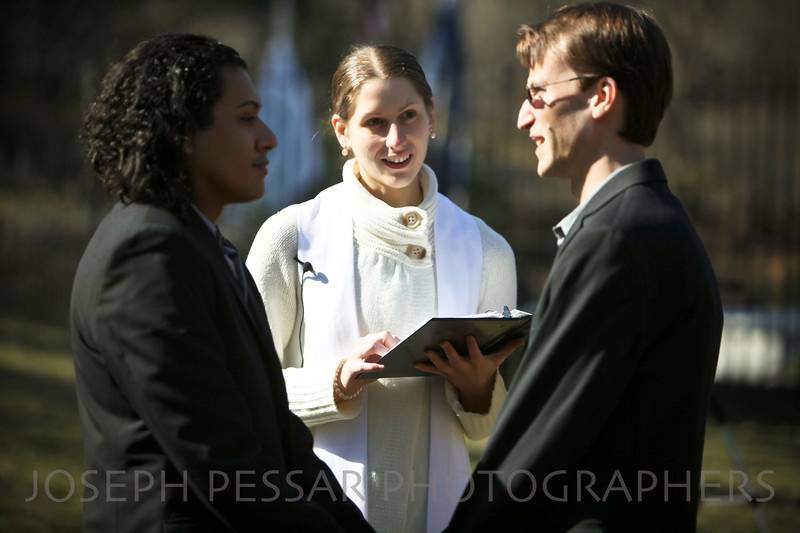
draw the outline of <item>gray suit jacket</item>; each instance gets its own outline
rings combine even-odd
[[[342,491],[334,476],[312,452],[312,436],[302,422],[289,411],[281,369],[273,345],[261,300],[251,278],[246,273],[249,297],[245,299],[213,235],[197,214],[191,211],[185,221],[154,205],[117,205],[101,223],[87,247],[76,273],[71,302],[71,325],[79,407],[84,434],[87,475],[84,532],[239,531],[332,531],[372,531],[355,506],[342,500]]]
[[[558,251],[537,309],[531,341],[522,359],[494,433],[450,525],[452,531],[481,531],[491,527],[504,531],[563,531],[580,527],[601,531],[694,531],[698,497],[698,476],[701,463],[707,407],[717,361],[723,315],[716,280],[706,253],[679,201],[670,193],[662,167],[656,160],[646,160],[621,171],[589,201]]]

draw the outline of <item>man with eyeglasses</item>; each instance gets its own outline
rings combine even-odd
[[[645,156],[672,95],[671,53],[664,35],[652,17],[639,9],[604,3],[564,6],[539,25],[520,27],[517,53],[528,75],[517,126],[528,134],[535,147],[539,176],[568,179],[578,206],[553,228],[559,248],[539,302],[533,334],[518,369],[494,433],[451,522],[450,531],[694,531],[707,406],[716,366],[723,316],[715,276],[703,246],[678,199],[670,192],[661,163]]]

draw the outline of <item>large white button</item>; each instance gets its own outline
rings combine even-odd
[[[402,215],[402,223],[410,229],[416,229],[420,225],[422,218],[420,214],[414,211],[408,211]]]
[[[426,249],[423,247],[415,245],[410,245],[407,247],[406,254],[410,257],[416,259],[420,259],[420,260],[424,258],[426,254]]]

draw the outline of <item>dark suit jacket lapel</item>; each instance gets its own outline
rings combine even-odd
[[[241,286],[234,276],[225,258],[222,250],[205,222],[194,212],[190,211],[187,224],[194,235],[202,245],[203,250],[205,251],[209,261],[224,281],[226,287],[230,293],[234,294],[256,335],[267,353],[271,353],[274,348],[268,330],[266,316],[262,308],[260,314],[256,304],[260,304],[260,297],[245,267],[245,273],[248,289],[250,293],[246,303],[241,290]]]
[[[555,272],[563,268],[560,263],[569,259],[567,250],[571,242],[584,226],[585,219],[604,207],[610,201],[630,187],[641,183],[660,181],[666,182],[666,177],[660,163],[654,159],[647,159],[623,170],[593,196],[581,213],[570,230],[564,242],[559,246],[535,313],[531,333],[531,344],[538,333],[539,323],[548,311],[552,297],[558,298],[557,294],[552,294],[552,281]],[[507,405],[496,422],[495,435],[490,442],[489,451],[493,448],[492,444],[504,426],[514,423],[505,421],[514,415]],[[530,343],[519,364],[520,369],[526,368],[537,354],[531,350]],[[509,388],[509,398],[515,393],[519,380],[514,378]]]
[[[623,170],[609,182],[592,197],[577,219],[566,237],[565,241],[559,246],[536,309],[532,332],[534,334],[537,322],[545,313],[549,307],[551,296],[551,279],[555,270],[560,268],[559,263],[563,256],[568,257],[565,251],[575,236],[583,227],[585,219],[603,207],[611,200],[629,187],[646,182],[657,181],[666,182],[666,176],[660,163],[654,159],[646,159]]]
[[[581,213],[558,250],[554,261],[554,265],[560,256],[564,254],[566,249],[577,233],[582,229],[585,219],[600,209],[615,197],[631,186],[653,181],[661,181],[666,182],[666,176],[660,162],[655,159],[648,159],[636,163],[623,170],[609,182],[599,190],[595,196],[591,198]]]

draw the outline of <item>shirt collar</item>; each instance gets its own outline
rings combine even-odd
[[[216,236],[219,230],[217,225],[213,222],[193,203],[190,203],[192,208],[198,215],[208,228],[212,235]]]
[[[604,181],[599,184],[589,195],[589,196],[552,228],[554,234],[557,242],[557,246],[560,246],[564,241],[570,230],[588,203],[599,191],[624,170],[633,165],[639,163],[639,161],[627,164],[617,169],[606,177]]]

